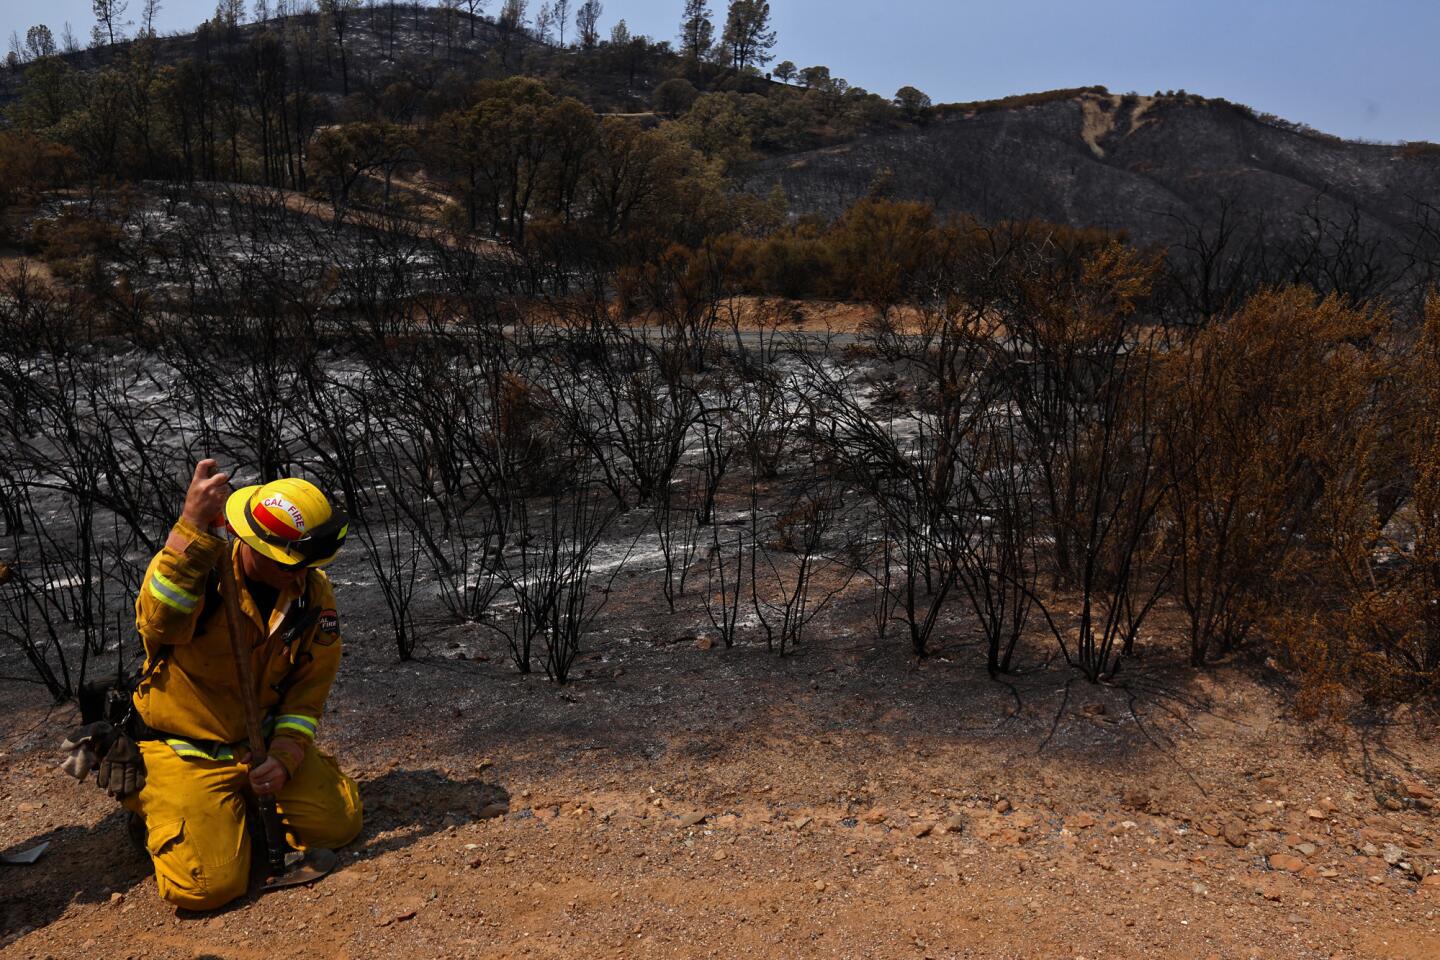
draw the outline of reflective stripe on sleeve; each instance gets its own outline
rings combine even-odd
[[[318,718],[302,715],[281,715],[276,718],[274,729],[276,733],[283,731],[289,731],[299,733],[313,740],[317,729]]]
[[[148,587],[152,595],[165,604],[183,613],[189,613],[193,612],[201,600],[199,596],[181,588],[156,571],[151,577],[148,583]]]

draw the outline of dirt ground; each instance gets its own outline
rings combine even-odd
[[[502,642],[482,626],[429,622],[423,659],[398,663],[358,562],[335,572],[348,650],[320,739],[362,785],[367,825],[336,873],[315,886],[250,896],[210,916],[178,912],[157,897],[147,862],[128,845],[118,807],[91,784],[77,785],[58,770],[57,746],[73,717],[32,685],[0,681],[7,721],[0,735],[0,851],[13,852],[51,841],[38,864],[0,867],[0,956],[8,958],[752,957],[991,958],[1440,958],[1440,816],[1433,810],[1440,774],[1432,717],[1400,716],[1388,725],[1317,742],[1285,714],[1282,679],[1252,663],[1197,674],[1181,665],[1172,644],[1152,638],[1115,685],[1091,686],[1033,647],[1016,676],[992,683],[962,621],[942,629],[944,648],[924,662],[908,657],[898,634],[876,640],[861,585],[813,624],[797,655],[779,660],[751,630],[733,650],[716,646],[692,590],[670,616],[648,575],[622,577],[568,686],[517,673]],[[0,674],[21,672],[7,652]]]
[[[27,257],[6,247],[0,246],[0,282],[8,282],[23,268],[29,270],[37,279],[47,282],[52,282],[54,278],[53,270],[39,258]]]

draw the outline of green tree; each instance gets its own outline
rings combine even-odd
[[[154,42],[150,36],[143,36],[131,46],[124,64],[125,120],[126,136],[133,150],[137,153],[138,173],[146,176],[167,175],[168,171],[157,168],[159,145],[156,141],[159,127],[157,113],[158,67]]]
[[[523,25],[528,5],[528,0],[504,0],[496,22],[498,27],[502,30],[516,31]]]
[[[23,75],[19,102],[12,110],[12,116],[18,127],[40,134],[56,127],[69,115],[82,107],[84,100],[84,80],[62,58],[50,57],[39,61],[27,69]]]
[[[643,35],[629,34],[628,30],[613,32],[611,42],[614,57],[619,67],[627,76],[627,88],[634,88],[638,74],[644,69],[653,52],[649,38]],[[625,25],[623,19],[617,27]]]
[[[32,60],[38,60],[55,54],[56,50],[54,39],[50,29],[44,24],[36,24],[27,30],[25,41],[26,50]]]
[[[414,146],[413,132],[408,128],[381,121],[347,124],[322,130],[313,140],[310,149],[312,169],[328,184],[334,209],[339,213],[349,202],[352,191],[360,180],[373,173],[379,173],[384,181],[384,201],[388,204],[392,177],[396,167],[412,155]]]
[[[544,121],[550,143],[540,192],[550,212],[568,224],[583,206],[582,189],[583,179],[590,168],[598,138],[599,120],[591,109],[573,98],[567,97],[555,103],[545,114]]]
[[[89,178],[96,180],[104,176],[113,176],[119,168],[120,154],[125,132],[123,123],[127,96],[127,79],[120,69],[108,68],[84,78],[83,108],[66,116],[57,129],[60,140],[75,149]]]
[[[687,166],[690,152],[657,132],[643,130],[633,123],[617,118],[606,118],[601,125],[598,149],[590,174],[591,199],[597,228],[606,236],[611,236],[643,223],[647,229],[655,229],[669,214],[681,209],[671,193],[678,185]]]
[[[520,76],[482,84],[478,91],[480,99],[472,108],[447,114],[434,132],[431,159],[450,173],[455,190],[464,198],[472,229],[485,219],[492,233],[523,244],[528,218],[549,199],[553,208],[563,215],[576,204],[575,192],[589,149],[594,114],[572,99],[559,100],[538,81]]]
[[[708,56],[714,44],[714,26],[707,0],[686,0],[679,36],[681,54],[693,64],[699,62]]]
[[[118,37],[123,40],[124,15],[128,7],[128,0],[92,0],[92,11],[97,21],[94,28],[93,34],[97,42],[103,41],[113,45]]]
[[[797,76],[798,72],[796,65],[791,60],[784,60],[774,68],[773,75],[783,83],[787,85]]]
[[[899,89],[896,94],[894,100],[895,105],[903,112],[908,119],[915,120],[926,114],[931,109],[932,103],[930,97],[915,87],[907,85]]]
[[[243,0],[218,0],[214,20],[228,30],[233,31],[243,22],[245,13]]]
[[[731,66],[738,71],[751,66],[761,66],[772,59],[771,52],[776,42],[776,33],[770,26],[770,4],[764,0],[732,0],[722,38],[722,44],[729,57]]]
[[[804,68],[799,71],[799,77],[802,84],[806,89],[825,89],[831,82],[831,76],[829,68],[823,65],[815,65]]]
[[[594,49],[599,43],[598,21],[603,12],[603,6],[599,0],[584,0],[576,10],[576,24],[580,48],[587,50]]]
[[[217,179],[217,116],[220,93],[216,65],[187,58],[175,65],[162,68],[157,76],[157,96],[177,150],[184,180]]]
[[[711,93],[699,97],[684,117],[675,123],[674,131],[707,158],[718,161],[724,171],[742,167],[756,159],[752,147],[757,127],[756,118],[766,105],[763,97],[733,93]]]
[[[686,79],[677,77],[666,80],[656,87],[652,97],[652,106],[657,113],[671,119],[681,116],[687,111],[697,98],[698,92],[693,84]]]

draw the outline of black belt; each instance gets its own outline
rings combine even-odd
[[[182,735],[153,728],[142,719],[138,711],[133,711],[125,726],[125,731],[135,742],[182,740],[194,745],[209,753],[215,753],[222,747],[227,747],[231,745],[223,741],[199,739],[188,735]]]

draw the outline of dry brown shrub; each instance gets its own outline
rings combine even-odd
[[[1396,156],[1404,158],[1410,158],[1435,157],[1440,156],[1440,144],[1427,141],[1410,141],[1401,144],[1396,150]]]
[[[911,294],[911,281],[934,255],[940,239],[933,207],[918,202],[865,199],[850,208],[827,237],[831,257],[835,263],[840,277],[848,280],[851,296],[884,308],[897,304]]]
[[[1340,686],[1359,695],[1367,705],[1376,706],[1432,697],[1440,692],[1440,299],[1432,295],[1427,303],[1424,322],[1398,373],[1396,399],[1375,411],[1399,437],[1400,463],[1386,462],[1413,479],[1408,500],[1383,527],[1369,497],[1355,485],[1321,501],[1323,531],[1332,588],[1315,612],[1313,632],[1304,638],[1289,630],[1291,660],[1302,672],[1302,696],[1310,701],[1326,701],[1325,690]]]
[[[1334,642],[1333,625],[1320,616],[1281,610],[1266,624],[1280,643],[1295,674],[1296,685],[1293,707],[1302,720],[1334,723],[1343,720],[1353,699],[1350,690],[1342,680],[1348,660],[1342,645]]]
[[[1108,89],[1102,85],[1074,88],[1066,88],[1027,94],[1015,95],[998,99],[935,105],[933,109],[939,117],[945,117],[960,114],[1020,109],[1031,106],[1037,106],[1056,101],[1074,100],[1088,94],[1099,95],[1109,95]]]
[[[47,189],[62,185],[70,181],[78,164],[74,151],[55,142],[18,131],[0,131],[0,209]]]
[[[55,218],[37,220],[31,231],[30,244],[59,278],[97,290],[108,286],[104,268],[105,261],[116,253],[123,235],[121,229],[115,224],[76,210],[67,209]]]
[[[1172,486],[1168,517],[1177,557],[1176,592],[1190,619],[1190,657],[1196,666],[1239,645],[1262,618],[1290,600],[1282,594],[1296,582],[1300,562],[1313,562],[1305,549],[1321,526],[1333,530],[1358,523],[1374,446],[1372,391],[1378,373],[1372,354],[1360,346],[1375,339],[1385,319],[1370,311],[1353,308],[1334,297],[1319,300],[1307,289],[1294,288],[1255,295],[1234,317],[1206,329],[1168,358],[1166,460]]]

